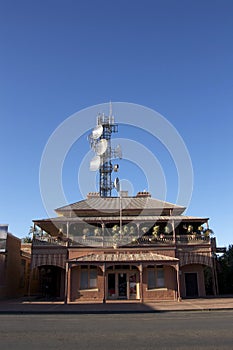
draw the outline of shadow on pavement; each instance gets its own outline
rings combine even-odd
[[[223,296],[215,298],[183,299],[181,302],[175,301],[159,301],[147,303],[124,301],[126,302],[119,301],[100,303],[72,303],[66,304],[62,301],[51,299],[26,298],[6,300],[0,300],[0,314],[109,314],[132,313],[146,313],[188,311],[199,311],[222,310],[228,309],[233,310],[233,296]]]

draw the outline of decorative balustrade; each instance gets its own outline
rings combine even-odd
[[[115,238],[111,236],[103,237],[105,236],[94,237],[96,236],[89,236],[85,238],[79,237],[75,237],[75,238],[71,243],[71,245],[79,244],[83,245],[99,247],[103,246],[106,247],[110,247],[122,245],[126,245],[131,243],[132,242],[132,238],[128,236],[121,237]]]
[[[157,237],[144,235],[145,236],[135,237],[128,235],[121,236],[123,237],[117,236],[81,236],[71,237],[67,240],[66,238],[62,239],[56,238],[49,236],[35,236],[33,242],[38,245],[61,245],[65,246],[66,245],[73,246],[78,245],[98,247],[110,247],[128,245],[132,244],[133,245],[155,245],[188,244],[203,244],[210,243],[210,237],[202,235],[177,235],[175,238],[171,235],[161,235]]]
[[[58,245],[65,246],[67,245],[67,241],[59,239],[54,237],[48,236],[35,236],[33,239],[33,244],[36,245]]]
[[[182,244],[195,244],[210,243],[210,238],[209,236],[199,235],[177,235],[176,238],[176,242]]]
[[[137,242],[140,244],[170,244],[174,242],[173,236],[169,235],[161,235],[157,237],[153,236],[142,236],[136,239],[136,243]]]

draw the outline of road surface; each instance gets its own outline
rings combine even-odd
[[[233,349],[233,311],[227,311],[177,312],[139,314],[104,314],[84,315],[72,314],[44,315],[40,314],[18,315],[0,315],[0,350],[41,350],[54,349],[58,350],[83,349],[87,350],[92,349],[99,350],[110,349],[108,350],[169,349],[183,349],[187,350],[196,349],[222,349]]]

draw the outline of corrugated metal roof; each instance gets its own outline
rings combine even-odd
[[[114,253],[110,253],[90,254],[80,257],[69,260],[71,262],[82,262],[86,263],[103,262],[133,262],[135,261],[140,262],[177,262],[180,260],[179,259],[172,257],[158,254],[151,252],[129,253],[121,252],[118,252]]]
[[[120,208],[123,210],[138,210],[142,211],[143,210],[174,209],[181,214],[185,209],[185,207],[179,206],[171,203],[148,197],[124,197],[120,199],[120,197],[94,197],[92,198],[88,198],[84,200],[65,206],[56,209],[56,212],[71,211],[84,211],[95,210],[103,212],[105,211],[108,212],[113,211],[111,212],[116,212],[120,210]]]
[[[123,215],[122,217],[122,221],[124,222],[141,221],[150,221],[154,222],[161,221],[167,222],[168,221],[190,221],[205,222],[209,219],[208,218],[189,216],[178,215],[176,216],[157,216],[149,215],[127,216]],[[77,222],[104,222],[119,221],[119,212],[118,215],[114,216],[89,216],[81,217],[83,216],[73,217],[66,217],[62,216],[53,218],[38,220],[34,220],[35,223],[44,222],[55,222],[53,223],[64,222],[74,223]]]

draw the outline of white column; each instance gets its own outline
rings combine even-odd
[[[177,301],[181,301],[180,288],[180,275],[179,264],[176,265],[177,282]]]
[[[103,288],[104,290],[103,303],[107,302],[106,301],[107,290],[105,289],[107,289],[106,276],[106,265],[104,264],[102,269],[103,273],[103,276],[104,288]]]
[[[139,276],[140,292],[140,301],[143,302],[143,267],[141,263],[139,266],[139,270],[140,276]]]

